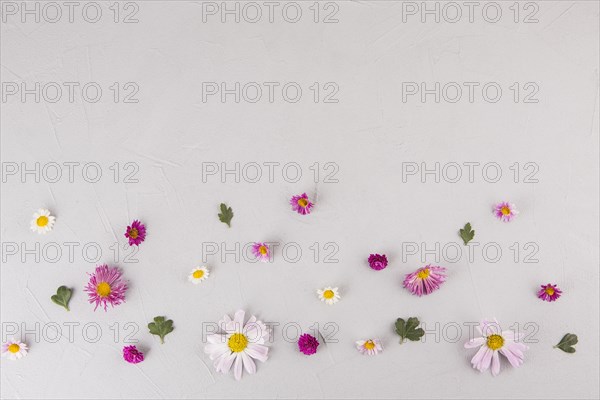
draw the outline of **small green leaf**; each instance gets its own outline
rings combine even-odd
[[[578,339],[577,335],[573,334],[567,333],[561,340],[558,344],[554,346],[554,348],[558,348],[565,352],[570,353],[575,353],[576,349],[573,346],[578,343]]]
[[[425,333],[422,328],[417,328],[420,323],[417,317],[412,317],[407,320],[400,318],[397,319],[395,324],[396,332],[401,338],[400,342],[401,344],[408,339],[408,340],[413,341],[418,341]]]
[[[460,235],[463,240],[465,246],[473,239],[475,235],[475,231],[471,229],[471,225],[472,224],[468,223],[464,226],[464,228],[459,231]]]
[[[51,296],[51,300],[58,305],[62,306],[63,307],[68,311],[70,311],[68,305],[70,299],[72,294],[72,290],[69,288],[65,286],[60,286],[57,290],[57,294]]]
[[[219,220],[224,223],[226,223],[230,228],[231,226],[231,219],[232,219],[234,215],[231,207],[227,207],[226,203],[221,203],[220,205],[220,209],[221,213],[218,214]]]
[[[164,337],[168,334],[174,330],[173,325],[173,320],[166,320],[165,317],[159,316],[154,318],[154,322],[148,324],[149,331],[151,334],[159,336],[161,339],[161,343],[164,343]]]

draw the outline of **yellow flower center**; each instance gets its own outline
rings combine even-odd
[[[545,289],[545,293],[551,296],[554,295],[555,291],[554,288],[550,287],[548,287]]]
[[[498,350],[499,349],[503,346],[504,342],[504,341],[503,337],[499,335],[494,334],[487,337],[487,345],[490,349],[494,350]]]
[[[501,208],[501,213],[504,215],[509,215],[511,212],[509,207],[507,206],[505,206]]]
[[[308,202],[308,200],[304,198],[299,198],[297,202],[299,206],[303,207],[303,208],[307,206]]]
[[[424,269],[418,272],[417,276],[421,279],[426,279],[430,274],[430,270],[427,268]]]
[[[129,230],[129,236],[133,239],[139,238],[138,237],[139,233],[137,229],[133,228]]]
[[[232,352],[236,352],[237,353],[241,352],[247,347],[248,343],[246,336],[240,333],[235,333],[229,338],[228,342],[228,346]]]
[[[266,255],[268,251],[267,247],[263,245],[259,247],[259,253],[262,255]]]
[[[375,347],[375,343],[371,340],[369,340],[365,342],[364,347],[365,349],[370,350],[374,349]]]
[[[37,226],[42,227],[46,226],[47,225],[49,220],[48,217],[44,216],[41,216],[37,218],[36,222]]]
[[[323,297],[326,299],[332,299],[335,295],[334,291],[330,290],[325,290],[323,294]]]
[[[204,275],[204,271],[202,270],[197,270],[193,272],[193,278],[198,279],[202,278]]]
[[[111,292],[111,287],[108,283],[104,282],[102,282],[97,285],[97,294],[101,297],[107,297]]]
[[[19,352],[20,348],[21,347],[17,344],[14,343],[8,346],[8,351],[12,353],[15,353]]]

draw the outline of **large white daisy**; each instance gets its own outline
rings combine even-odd
[[[31,223],[31,230],[40,234],[45,234],[50,231],[51,231],[55,222],[55,217],[51,215],[50,211],[47,209],[40,209],[34,213]]]
[[[2,357],[8,358],[11,360],[16,360],[21,358],[27,355],[28,351],[28,346],[25,344],[12,338],[2,345]]]
[[[257,319],[253,315],[245,324],[245,311],[239,310],[235,313],[233,321],[227,314],[219,324],[224,333],[212,334],[207,337],[208,344],[205,346],[204,351],[214,363],[215,371],[227,374],[233,366],[234,375],[236,380],[240,380],[242,376],[242,367],[248,374],[254,374],[256,371],[255,359],[263,362],[267,360],[269,348],[265,344],[269,337],[269,333],[265,324]]]

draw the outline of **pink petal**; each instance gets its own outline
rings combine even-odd
[[[245,353],[243,351],[242,355],[242,359],[244,367],[245,370],[250,374],[254,374],[256,371],[256,366],[254,362],[251,357],[250,357]]]
[[[266,361],[268,358],[268,353],[269,349],[268,347],[263,345],[250,343],[245,350],[246,352],[249,356],[262,362]]]
[[[493,376],[497,376],[499,374],[500,370],[500,364],[499,355],[497,351],[493,351],[492,360],[492,366],[491,371]]]
[[[486,341],[485,338],[481,337],[477,338],[472,339],[466,343],[465,343],[464,347],[468,349],[477,347],[482,346],[485,342]]]
[[[238,353],[234,353],[235,358],[234,371],[234,376],[236,380],[240,380],[242,376],[242,356]]]

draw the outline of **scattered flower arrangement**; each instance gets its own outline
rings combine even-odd
[[[297,344],[298,344],[298,348],[300,352],[306,355],[312,355],[316,353],[319,345],[317,338],[309,334],[306,333],[299,336]]]
[[[325,288],[317,290],[317,294],[320,300],[324,302],[328,305],[332,305],[338,302],[341,298],[338,287],[325,287]]]
[[[208,336],[204,351],[214,363],[215,371],[227,374],[232,370],[236,380],[240,380],[244,369],[249,375],[257,371],[255,360],[267,362],[269,349],[266,344],[270,334],[265,324],[252,315],[247,321],[245,311],[239,309],[232,319],[226,314],[220,322],[222,331]],[[511,331],[502,331],[497,321],[483,320],[478,327],[481,336],[470,340],[463,346],[468,349],[479,348],[471,360],[472,367],[482,372],[490,369],[494,377],[500,373],[500,354],[514,367],[518,367],[524,363],[524,354],[528,347],[521,343],[519,335]],[[123,303],[128,286],[119,268],[100,264],[90,276],[84,290],[88,295],[88,302],[107,311],[108,305],[114,307]],[[405,276],[403,286],[412,294],[418,296],[428,295],[439,289],[446,280],[446,267],[427,265]],[[425,333],[416,317],[398,318],[394,324],[395,332],[399,335],[401,344],[407,341],[420,341]],[[55,218],[48,209],[40,209],[32,216],[31,229],[39,234],[45,234],[53,229]],[[148,325],[149,333],[158,336],[163,344],[166,336],[174,330],[173,321],[163,316],[157,316]],[[2,345],[2,357],[17,360],[27,355],[29,349],[26,343],[11,339]],[[146,239],[146,226],[137,219],[127,228],[125,234],[130,246],[138,246]],[[306,355],[317,354],[319,339],[307,333],[299,335],[297,343],[299,352]],[[355,341],[356,350],[364,355],[377,355],[384,350],[379,338]],[[494,206],[494,215],[503,222],[509,222],[519,214],[514,204],[507,202],[500,202]],[[309,215],[314,205],[308,198],[307,193],[290,198],[291,209],[302,215]],[[561,297],[562,291],[554,284],[541,285],[536,295],[543,301],[552,302]],[[69,311],[69,302],[74,291],[63,284],[50,299]],[[326,287],[317,291],[319,299],[329,305],[337,303],[341,298],[338,287]],[[134,365],[144,361],[144,354],[134,345],[123,347],[123,360]],[[252,252],[257,259],[263,262],[270,261],[271,249],[267,243],[257,242],[252,245]],[[555,347],[569,354],[576,352],[574,346],[578,341],[577,336],[568,332]],[[368,263],[373,270],[380,271],[388,266],[387,256],[382,254],[369,254]],[[210,274],[208,267],[202,266],[193,269],[187,278],[196,285],[208,278]],[[219,220],[230,227],[234,211],[224,203],[220,203]],[[468,222],[458,233],[466,246],[476,234]]]
[[[40,234],[46,234],[52,230],[56,219],[51,213],[48,209],[40,209],[34,213],[31,223],[31,230]]]

